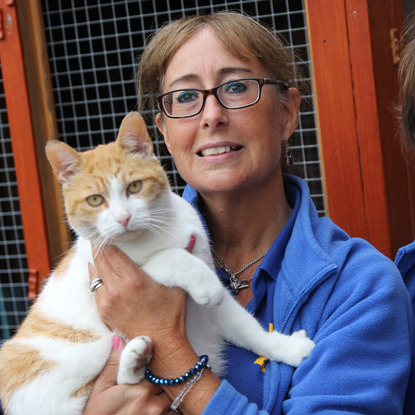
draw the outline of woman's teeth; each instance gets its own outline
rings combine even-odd
[[[209,148],[205,150],[202,151],[202,156],[207,156],[221,154],[227,152],[228,152],[231,150],[230,146],[224,146],[226,147]]]
[[[238,147],[240,146],[234,148],[229,146],[222,146],[224,147],[219,147],[204,149],[206,150],[201,151],[201,155],[203,156],[207,156],[216,155],[229,152],[232,150],[235,151],[240,149],[242,147]]]

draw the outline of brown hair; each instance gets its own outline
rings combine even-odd
[[[269,30],[248,16],[234,12],[219,12],[200,16],[185,17],[167,24],[154,34],[141,57],[137,70],[136,83],[139,110],[143,112],[151,109],[154,101],[154,96],[161,93],[165,72],[170,61],[175,52],[194,34],[207,27],[211,29],[223,43],[226,49],[236,57],[243,60],[248,58],[248,53],[257,58],[269,72],[272,78],[287,81],[291,86],[295,86],[295,69],[294,58],[283,41]],[[287,94],[276,89],[277,95],[283,104]]]
[[[412,22],[405,34],[407,36],[408,42],[401,55],[401,60],[399,70],[399,74],[401,89],[401,101],[400,126],[404,147],[412,152],[415,152],[415,14],[412,21]]]

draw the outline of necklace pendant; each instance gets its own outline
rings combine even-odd
[[[237,295],[241,289],[248,288],[249,286],[249,280],[239,280],[233,276],[230,276],[230,287]]]

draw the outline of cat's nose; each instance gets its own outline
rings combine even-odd
[[[122,226],[126,227],[128,224],[131,217],[131,215],[127,213],[120,215],[116,218],[116,221],[122,225]]]

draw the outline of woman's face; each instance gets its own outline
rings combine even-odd
[[[194,117],[183,119],[171,119],[158,113],[156,120],[159,129],[183,179],[203,195],[212,192],[227,192],[245,189],[250,186],[257,186],[265,181],[279,179],[281,175],[280,161],[281,151],[281,142],[289,137],[297,126],[300,99],[297,90],[290,88],[290,104],[286,108],[278,101],[272,86],[266,84],[262,89],[261,99],[257,104],[243,109],[231,110],[223,108],[212,94],[207,97],[203,111]],[[167,68],[163,86],[163,92],[184,88],[208,89],[227,81],[243,78],[270,78],[269,74],[256,58],[240,60],[228,52],[221,42],[211,30],[203,29],[183,44],[173,56]],[[228,151],[222,152],[224,148]]]

